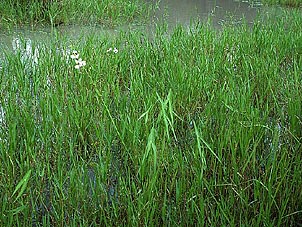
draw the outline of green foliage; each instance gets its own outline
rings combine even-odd
[[[278,5],[290,7],[302,7],[302,0],[263,0],[262,2],[265,4],[274,5]]]
[[[29,24],[33,26],[48,23],[55,26],[62,24],[78,23],[87,24],[95,23],[107,26],[112,26],[124,23],[131,23],[138,19],[144,19],[144,15],[147,15],[148,10],[146,4],[138,0],[125,1],[121,0],[107,0],[103,1],[95,0],[45,0],[41,1],[36,0],[16,1],[5,0],[0,2],[0,9],[1,21],[5,26]]]
[[[0,176],[1,226],[156,226],[298,226],[302,219],[301,193],[302,157],[301,149],[302,135],[302,82],[301,15],[298,10],[283,13],[263,24],[259,22],[251,28],[244,25],[237,27],[226,27],[219,31],[202,24],[188,28],[178,27],[169,34],[164,27],[158,27],[153,38],[138,32],[121,32],[116,38],[91,35],[80,41],[70,41],[73,48],[69,48],[62,37],[52,43],[35,43],[39,50],[39,59],[33,65],[29,57],[25,59],[21,48],[16,54],[4,49],[6,59],[1,61],[0,78],[0,118]],[[66,58],[74,48],[87,64],[76,70],[74,60]]]

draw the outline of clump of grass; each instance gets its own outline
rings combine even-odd
[[[278,5],[290,7],[301,7],[302,5],[302,1],[300,0],[264,0],[262,1],[264,4],[273,5]]]
[[[95,23],[107,26],[112,26],[124,23],[132,23],[132,22],[144,19],[149,10],[146,4],[139,0],[130,1],[114,0],[99,1],[95,0],[91,0],[87,1],[83,0],[72,0],[38,1],[33,0],[27,1],[20,0],[16,1],[9,1],[5,0],[0,2],[0,8],[1,22],[4,26],[9,27],[13,25],[20,26],[29,24],[33,26],[44,24],[50,24],[56,26],[62,24],[78,23],[87,24]]]
[[[301,177],[302,153],[301,79],[302,63],[301,52],[302,20],[300,12],[291,12],[286,18],[295,17],[296,26],[286,26],[286,20],[279,20],[275,23],[255,24],[252,30],[246,26],[230,27],[217,31],[205,25],[197,25],[187,30],[179,26],[169,35],[161,26],[152,40],[143,34],[132,32],[122,33],[116,38],[90,36],[82,42],[74,42],[72,49],[65,48],[64,44],[39,45],[39,62],[29,68],[22,59],[21,52],[13,53],[7,51],[1,65],[0,76],[2,117],[0,136],[0,176],[1,225],[8,226],[52,225],[151,226],[173,225],[224,226],[246,225],[251,226],[293,226],[301,224],[302,210]],[[73,60],[66,57],[72,54],[73,48],[86,61],[86,65],[76,70]]]

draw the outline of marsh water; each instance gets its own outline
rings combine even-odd
[[[42,27],[33,29],[28,27],[13,29],[9,32],[0,32],[0,46],[5,46],[12,47],[12,40],[18,36],[36,41],[44,41],[53,38],[54,34],[59,34],[71,40],[79,38],[79,36],[87,34],[96,33],[99,35],[113,35],[122,30],[145,30],[146,33],[154,30],[154,25],[160,23],[165,22],[171,29],[178,24],[188,26],[198,20],[202,22],[210,20],[212,25],[216,28],[219,28],[226,23],[233,23],[238,24],[245,23],[252,24],[257,16],[257,12],[261,9],[260,1],[253,1],[253,4],[247,2],[228,0],[219,0],[215,1],[209,0],[160,0],[145,0],[148,4],[152,4],[156,10],[150,17],[149,23],[142,25],[133,24],[112,29],[105,28],[101,26],[68,25],[62,25],[54,29],[50,27]]]
[[[217,28],[226,22],[231,20],[236,23],[240,23],[245,20],[248,23],[252,23],[257,16],[257,12],[261,6],[261,2],[253,2],[252,4],[248,2],[228,0],[218,0],[214,1],[208,0],[190,0],[186,1],[180,0],[163,0],[158,3],[158,9],[155,14],[154,17],[155,20],[165,20],[169,25],[173,26],[177,24],[181,24],[187,26],[195,20],[205,21],[209,19],[212,21],[212,25]]]

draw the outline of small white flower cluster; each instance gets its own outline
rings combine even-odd
[[[112,48],[111,47],[107,50],[107,54],[108,53],[112,51],[116,54],[118,53],[118,49],[116,47]]]
[[[79,54],[75,49],[70,56],[72,60],[73,59],[74,59],[76,64],[75,67],[75,69],[79,69],[84,66],[86,65],[86,61],[85,61],[80,58],[79,59]]]

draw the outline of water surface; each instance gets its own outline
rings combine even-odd
[[[67,37],[71,40],[79,39],[83,35],[94,33],[96,35],[115,35],[120,30],[142,30],[148,33],[152,32],[155,24],[165,22],[171,29],[178,24],[185,26],[189,26],[193,22],[197,20],[202,21],[206,21],[210,18],[214,27],[219,28],[224,24],[229,22],[241,24],[244,21],[251,24],[256,17],[261,5],[257,4],[252,5],[247,2],[243,2],[230,0],[219,0],[215,1],[207,0],[160,0],[144,0],[148,3],[156,5],[156,11],[151,16],[150,23],[145,26],[137,25],[129,25],[113,29],[107,29],[101,26],[71,25],[63,25],[56,28],[43,27],[32,29],[30,26],[16,29],[13,29],[9,32],[0,32],[0,48],[4,46],[12,47],[12,41],[17,37],[21,37],[37,41],[46,42],[50,39],[58,35]]]
[[[246,20],[247,23],[252,23],[257,16],[257,12],[260,8],[261,4],[259,2],[251,4],[247,2],[243,2],[230,0],[219,0],[215,1],[207,0],[190,0],[186,1],[180,0],[162,0],[157,4],[158,8],[156,12],[153,16],[154,21],[159,21],[164,19],[168,24],[172,26],[177,24],[181,24],[187,26],[193,21],[197,19],[201,21],[207,21],[210,17],[213,23],[212,23],[214,27],[218,27],[222,25],[225,21],[230,20],[239,21]],[[156,2],[155,0],[151,0],[151,2]]]

